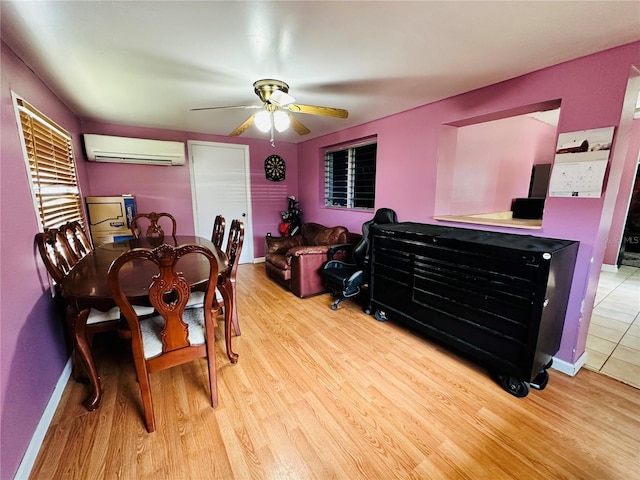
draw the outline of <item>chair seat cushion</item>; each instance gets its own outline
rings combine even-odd
[[[192,308],[202,308],[204,304],[205,292],[197,291],[191,293],[188,301],[185,308],[189,309]],[[218,288],[216,288],[215,293],[216,299],[220,305],[223,303],[223,298]]]
[[[97,309],[91,309],[87,321],[87,325],[96,324],[120,319],[121,315],[120,309],[116,306],[111,309],[104,312]],[[140,316],[150,315],[154,313],[154,308],[134,305],[133,307],[137,315]]]
[[[89,313],[86,324],[88,325],[101,323],[120,319],[120,310],[118,307],[114,307],[107,311],[101,311],[97,309],[92,308]]]
[[[338,264],[332,268],[326,268],[322,271],[322,275],[325,281],[328,285],[346,287],[347,285],[360,286],[362,283],[362,269],[354,265],[340,262],[329,262],[331,263]]]
[[[145,359],[149,359],[162,354],[162,349],[161,332],[164,327],[164,319],[160,316],[154,316],[140,321],[140,327],[142,336],[143,350]],[[205,343],[204,318],[204,313],[203,309],[192,308],[185,310],[183,317],[183,321],[188,324],[189,334],[188,338],[191,345],[199,345]]]

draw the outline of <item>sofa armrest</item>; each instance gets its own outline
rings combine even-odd
[[[320,272],[327,260],[326,250],[321,253],[309,253],[297,256],[291,257],[291,283],[290,290],[298,297],[303,298],[319,294],[326,291]]]
[[[299,257],[303,255],[318,254],[323,255],[326,262],[326,256],[329,246],[327,245],[303,245],[290,248],[287,252],[287,256],[295,257]]]
[[[301,245],[303,239],[301,235],[295,235],[297,236],[285,237],[277,237],[269,236],[265,237],[266,245],[266,254],[284,254],[290,249]]]
[[[337,253],[341,253],[342,258],[349,256],[353,250],[355,245],[351,243],[344,244],[338,244],[330,246],[327,252],[328,258],[329,261],[333,260]]]

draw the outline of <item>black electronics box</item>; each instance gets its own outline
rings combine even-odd
[[[545,198],[537,197],[533,197],[529,198],[517,198],[512,201],[512,217],[522,219],[542,219],[544,207]]]

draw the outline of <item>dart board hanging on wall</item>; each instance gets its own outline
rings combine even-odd
[[[283,181],[285,178],[286,169],[286,165],[284,159],[278,155],[270,155],[265,159],[264,164],[265,174],[267,179],[271,181]]]

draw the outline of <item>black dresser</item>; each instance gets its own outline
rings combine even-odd
[[[530,387],[541,389],[547,384],[549,367],[559,347],[579,243],[574,241],[405,222],[374,226],[371,259],[372,274],[370,283],[371,305],[377,319],[398,321],[450,347],[485,367],[498,379],[505,390],[516,396],[527,396]]]

